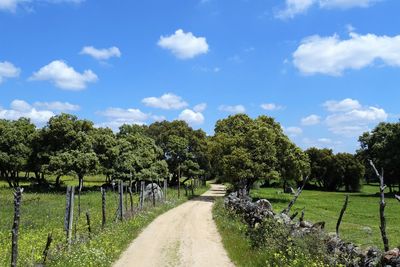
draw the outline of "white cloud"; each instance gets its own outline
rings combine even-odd
[[[245,107],[242,105],[232,105],[234,106],[226,105],[221,105],[219,108],[220,112],[221,111],[227,112],[233,114],[241,113],[245,113],[246,111]]]
[[[207,108],[207,104],[206,103],[202,103],[200,104],[199,104],[193,107],[193,110],[196,112],[202,112]]]
[[[18,77],[20,73],[20,69],[16,67],[11,63],[6,61],[2,62],[0,62],[0,84],[7,78],[13,78]],[[0,0],[0,2],[3,1],[1,0]],[[1,7],[1,4],[0,5]]]
[[[328,111],[333,112],[343,111],[347,111],[355,109],[360,109],[361,107],[361,105],[358,100],[350,99],[351,98],[347,98],[340,101],[330,100],[325,102],[323,105]]]
[[[327,144],[331,144],[332,142],[333,141],[329,138],[319,138],[317,141],[320,143]]]
[[[166,120],[166,117],[162,115],[152,115],[151,117],[154,121],[158,122]]]
[[[194,66],[193,69],[196,70],[203,72],[210,73],[218,73],[222,70],[221,69],[220,67],[213,67],[213,68],[202,66]]]
[[[301,128],[297,127],[286,127],[288,128],[284,128],[284,130],[289,136],[294,137],[295,137],[302,134],[303,132],[303,130]]]
[[[53,102],[36,102],[33,104],[35,107],[42,108],[55,111],[76,111],[80,109],[81,108],[77,105],[72,104],[68,102],[65,102],[55,101]]]
[[[276,104],[274,103],[265,103],[261,105],[261,108],[265,110],[272,111],[276,110],[280,110],[284,109],[284,107]]]
[[[121,57],[121,53],[118,47],[113,46],[113,47],[101,49],[98,49],[92,46],[86,46],[81,50],[80,54],[83,54],[88,55],[98,60],[108,60],[109,58],[116,57]]]
[[[309,126],[319,124],[321,119],[321,117],[317,115],[313,114],[312,115],[305,117],[301,119],[301,124],[305,126]]]
[[[335,76],[341,76],[345,70],[350,69],[357,70],[372,65],[378,61],[388,66],[400,67],[400,35],[392,37],[388,36],[379,36],[372,34],[361,35],[354,33],[350,33],[350,38],[346,40],[341,40],[337,34],[328,37],[312,36],[304,39],[293,55],[293,60],[294,66],[304,74],[310,75],[317,74],[325,74]]]
[[[356,7],[365,8],[380,0],[286,0],[284,9],[280,10],[276,13],[276,17],[283,19],[292,18],[299,14],[303,14],[307,12],[311,7],[316,6],[320,8],[330,9],[334,8],[345,9],[354,8]]]
[[[81,90],[86,88],[88,83],[93,82],[97,82],[98,78],[96,74],[90,70],[86,70],[82,73],[75,71],[73,67],[68,66],[64,61],[56,60],[43,67],[32,75],[30,79],[35,81],[42,80],[47,80],[53,82],[55,85],[57,87],[68,90]]]
[[[126,109],[110,107],[104,111],[98,112],[98,114],[104,116],[108,120],[102,123],[96,124],[96,127],[108,127],[116,131],[121,125],[126,124],[137,124],[141,125],[145,123],[152,115],[145,113],[138,109],[130,108]]]
[[[204,121],[204,117],[202,113],[201,112],[197,112],[190,109],[185,109],[180,113],[178,118],[187,122],[188,124],[193,125],[198,125],[203,123]]]
[[[174,55],[180,59],[188,59],[193,58],[201,54],[205,54],[209,51],[209,47],[207,43],[206,38],[202,37],[198,37],[194,36],[191,32],[185,33],[182,29],[178,29],[175,33],[169,36],[161,36],[158,42],[158,45],[163,48],[171,51]]]
[[[336,134],[345,136],[350,137],[359,136],[363,132],[368,130],[370,125],[378,123],[387,120],[388,115],[384,109],[376,107],[370,106],[363,107],[357,100],[346,99],[341,101],[328,101],[324,104],[325,108],[332,113],[326,117],[325,122],[328,127],[330,131]],[[347,105],[342,104],[347,102]],[[326,103],[330,103],[328,106]]]
[[[285,3],[285,9],[279,11],[276,15],[276,17],[283,19],[288,18],[292,18],[296,15],[299,14],[304,13],[312,6],[313,6],[316,1],[314,0],[286,0]]]
[[[325,8],[339,8],[344,9],[358,7],[365,8],[371,6],[371,5],[380,0],[319,0],[319,3],[320,7]]]
[[[188,106],[188,103],[183,100],[180,96],[175,95],[171,93],[168,93],[164,94],[160,97],[153,97],[143,98],[142,103],[149,107],[158,108],[169,110],[175,109],[175,110],[184,108]]]
[[[48,110],[39,110],[33,107],[25,101],[16,99],[17,100],[12,101],[10,105],[10,109],[6,109],[0,108],[0,119],[14,120],[18,119],[22,117],[29,118],[33,123],[38,124],[43,124],[47,122],[51,117],[55,115],[52,111]]]
[[[14,12],[16,11],[18,6],[26,4],[31,4],[35,2],[43,2],[55,4],[64,3],[78,4],[83,2],[86,0],[43,0],[39,1],[29,0],[0,0],[0,12],[1,10],[5,11]]]

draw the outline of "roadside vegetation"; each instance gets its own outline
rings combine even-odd
[[[344,240],[353,242],[365,248],[371,246],[382,247],[382,241],[379,228],[379,193],[378,195],[379,188],[377,184],[375,185],[363,185],[361,192],[356,193],[336,192],[322,192],[315,190],[304,190],[298,199],[291,213],[299,212],[300,215],[303,208],[305,211],[305,220],[313,222],[325,221],[325,228],[327,232],[335,232],[336,223],[346,195],[349,195],[349,201],[347,209],[340,227],[341,236]],[[387,194],[385,214],[387,223],[386,224],[388,236],[390,237],[390,247],[400,246],[400,231],[399,222],[400,206],[395,198],[391,194]],[[268,199],[273,206],[275,211],[279,212],[286,208],[293,196],[289,194],[284,194],[280,188],[260,188],[251,191],[251,196],[254,200],[261,199]]]
[[[186,196],[183,190],[179,199],[175,188],[168,189],[168,200],[167,204],[159,203],[154,209],[151,203],[147,203],[145,210],[122,222],[116,222],[116,211],[118,207],[118,193],[107,192],[107,214],[107,226],[102,230],[101,194],[99,188],[101,180],[96,181],[94,176],[88,181],[92,186],[88,186],[81,194],[81,214],[77,220],[77,224],[74,233],[76,240],[69,249],[67,249],[65,232],[63,226],[65,210],[65,192],[24,192],[23,199],[19,240],[19,266],[32,266],[43,261],[43,251],[46,245],[47,236],[51,232],[53,239],[47,261],[47,266],[110,266],[115,261],[128,245],[140,232],[144,227],[160,214],[180,204],[193,196]],[[0,266],[8,266],[10,262],[11,250],[11,228],[13,217],[13,201],[12,190],[3,186],[0,190]],[[88,228],[85,215],[87,211],[91,215],[91,233],[89,238]],[[65,177],[65,182],[77,186],[77,181],[71,177]],[[195,190],[195,195],[199,195],[206,191],[208,187],[200,187]],[[138,195],[134,193],[134,206],[138,205]],[[75,202],[75,212],[77,216],[77,203]]]
[[[282,266],[295,267],[307,266],[318,267],[328,266],[322,260],[323,256],[323,252],[318,250],[318,243],[316,239],[306,238],[288,239],[284,229],[271,221],[266,222],[264,226],[268,229],[263,236],[254,236],[250,238],[250,231],[248,227],[240,216],[224,208],[223,199],[218,199],[213,208],[213,217],[221,235],[223,244],[229,256],[236,266],[241,267],[258,267],[262,266],[271,267],[278,267]]]

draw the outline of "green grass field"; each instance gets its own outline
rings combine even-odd
[[[81,196],[81,215],[77,221],[76,234],[77,239],[81,241],[73,245],[68,253],[65,246],[64,218],[65,206],[65,192],[41,193],[30,192],[28,187],[23,196],[21,211],[18,266],[31,266],[42,261],[42,255],[46,242],[48,233],[52,233],[54,239],[50,249],[48,266],[110,266],[112,263],[139,232],[144,227],[158,215],[174,207],[187,200],[183,191],[178,201],[176,189],[168,189],[168,195],[169,203],[152,208],[150,202],[147,210],[123,223],[114,222],[117,208],[118,198],[117,193],[107,192],[107,227],[101,231],[101,196],[98,186],[104,183],[104,178],[88,177],[86,184],[86,189]],[[13,218],[13,199],[12,190],[7,188],[3,182],[0,186],[0,266],[10,266],[11,239],[11,229]],[[89,239],[85,215],[86,211],[90,212],[92,233],[91,239]],[[76,185],[77,180],[70,177],[65,177],[62,184]],[[194,194],[203,193],[207,188],[199,188]],[[75,202],[75,215],[77,215],[77,196]],[[138,196],[134,196],[135,207],[138,202]],[[21,183],[22,188],[28,184]]]
[[[379,187],[376,185],[364,185],[361,193],[349,193],[349,203],[340,228],[341,237],[345,240],[354,242],[364,248],[370,246],[383,247],[381,239],[379,227],[380,223],[379,214]],[[298,199],[291,212],[299,211],[299,214],[304,207],[305,209],[305,219],[312,222],[325,221],[327,232],[334,232],[339,214],[344,202],[346,193],[340,192],[328,192],[304,190]],[[386,210],[385,210],[387,226],[387,231],[391,248],[400,245],[400,203],[391,195],[386,196]],[[272,204],[275,211],[280,211],[285,208],[293,196],[287,194],[283,194],[281,188],[263,188],[251,190],[251,196],[254,198],[267,198]]]

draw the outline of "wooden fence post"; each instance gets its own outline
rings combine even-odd
[[[167,200],[167,179],[164,179],[164,202],[168,201]]]
[[[348,204],[349,195],[346,195],[345,201],[340,213],[337,223],[336,228],[336,235],[339,236],[339,228],[344,214]]]
[[[144,195],[145,183],[146,182],[142,181],[140,183],[140,209],[143,209],[144,199]]]
[[[72,231],[73,221],[74,199],[74,197],[75,187],[69,186],[67,188],[67,200],[64,225],[65,226],[67,241],[68,244],[72,243],[71,242]]]
[[[389,242],[386,233],[386,222],[385,215],[384,213],[386,204],[384,198],[385,198],[384,191],[386,187],[384,183],[384,173],[383,169],[381,174],[380,175],[374,164],[371,159],[369,162],[371,166],[374,170],[376,174],[380,181],[380,224],[381,222],[380,229],[382,238],[384,245],[384,249],[386,253],[389,249]]]
[[[90,218],[90,214],[88,210],[86,213],[87,224],[88,228],[89,238],[91,238],[91,227]]]
[[[119,188],[118,186],[119,190],[119,217],[122,222],[123,219],[124,212],[123,205],[123,195],[124,189],[123,182],[121,181],[119,181]]]
[[[106,190],[102,187],[101,187],[102,203],[102,226],[103,230],[106,224]]]
[[[133,212],[133,202],[132,187],[132,181],[130,181],[130,184],[128,189],[129,193],[130,201],[130,210],[132,214]]]
[[[180,177],[181,179],[180,174],[181,176],[180,171],[180,165],[179,163],[178,170],[178,200],[180,197]]]
[[[12,250],[11,265],[12,267],[16,267],[17,265],[18,251],[18,236],[19,232],[20,216],[20,209],[23,189],[19,187],[17,187],[15,192],[14,193],[14,217],[12,229]]]

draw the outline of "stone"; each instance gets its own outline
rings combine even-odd
[[[269,211],[273,211],[273,208],[271,203],[266,199],[261,199],[257,201],[256,202],[257,206],[263,209],[265,209]]]
[[[147,201],[153,201],[153,190],[154,190],[155,201],[159,201],[163,200],[163,192],[160,186],[157,185],[159,184],[154,183],[150,183],[145,187],[144,194],[144,200]]]

